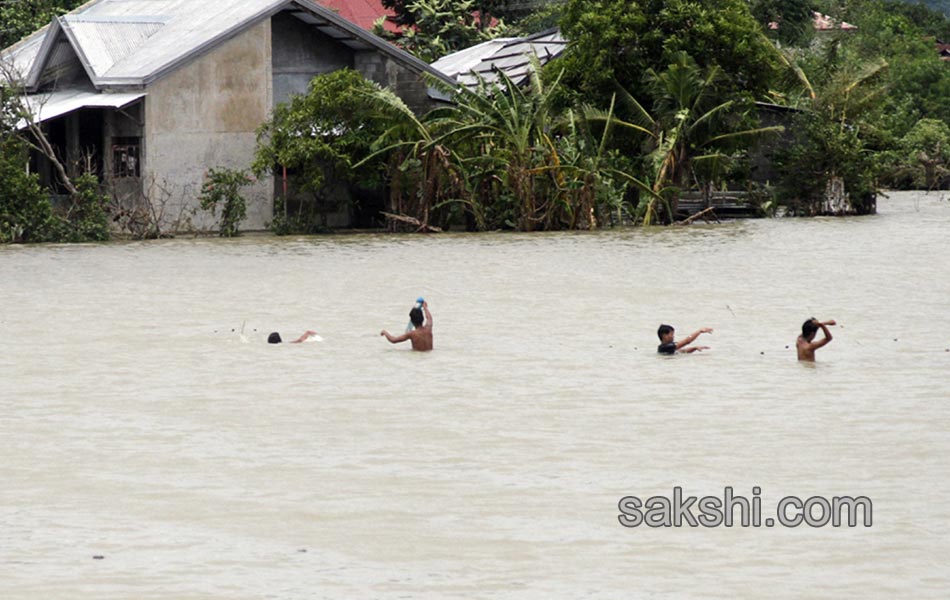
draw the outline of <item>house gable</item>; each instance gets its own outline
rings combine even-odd
[[[289,11],[285,11],[275,15],[272,19],[272,48],[273,100],[275,104],[286,102],[290,99],[291,95],[307,93],[310,81],[314,76],[346,68],[354,68],[354,50],[333,38],[320,33],[314,34],[314,28]]]
[[[73,88],[93,87],[88,72],[84,69],[82,59],[72,41],[62,26],[61,20],[57,18],[52,21],[37,56],[27,77],[26,87],[31,91],[68,87]]]

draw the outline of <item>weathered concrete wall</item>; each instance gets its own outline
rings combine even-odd
[[[322,35],[315,29],[289,14],[281,13],[272,18],[272,30],[280,33],[273,36],[272,57],[273,85],[274,105],[288,101],[291,95],[307,93],[310,81],[314,76],[335,71],[344,68],[354,68],[353,50],[329,37]]]
[[[268,117],[272,107],[271,70],[271,23],[265,20],[147,87],[145,118],[146,136],[143,149],[143,176],[168,190],[172,194],[170,212],[175,213],[178,204],[198,209],[197,200],[205,173],[209,168],[224,167],[235,169],[248,169],[253,159],[257,127]],[[248,206],[248,219],[240,225],[242,229],[264,229],[271,219],[273,181],[269,176],[242,190]],[[193,221],[198,228],[214,228],[217,218],[199,209]]]
[[[207,169],[215,168],[247,169],[253,160],[258,126],[269,118],[274,104],[286,101],[293,93],[305,93],[313,76],[347,67],[354,68],[369,78],[392,89],[416,111],[423,112],[434,105],[427,95],[427,86],[419,75],[374,50],[357,52],[325,35],[289,14],[281,13],[247,30],[148,86],[145,101],[145,133],[142,145],[142,189],[159,195],[169,219],[180,217],[183,208],[196,211],[192,224],[199,229],[215,228],[217,217],[198,209],[198,197]],[[273,217],[274,193],[281,193],[282,183],[269,175],[242,190],[248,205],[248,217],[241,229],[265,229]],[[331,215],[331,226],[346,226],[350,221],[349,210]]]
[[[389,57],[376,51],[363,51],[355,53],[355,68],[367,78],[394,91],[416,114],[421,114],[435,107],[435,103],[427,94],[428,88],[421,75],[399,64]]]

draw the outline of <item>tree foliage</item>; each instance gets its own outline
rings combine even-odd
[[[210,168],[207,173],[198,198],[200,207],[204,210],[210,211],[214,216],[220,207],[219,233],[221,237],[233,237],[239,235],[239,225],[246,217],[246,201],[241,192],[241,188],[249,185],[254,182],[245,171],[222,168]]]
[[[258,176],[273,172],[283,175],[283,168],[287,169],[293,190],[309,196],[309,201],[300,201],[295,207],[283,205],[275,216],[277,227],[283,231],[312,231],[325,224],[327,214],[339,208],[342,200],[337,191],[340,186],[357,180],[368,181],[378,180],[378,169],[372,165],[354,170],[353,165],[370,152],[371,143],[380,136],[385,128],[367,99],[369,93],[376,89],[375,85],[353,70],[344,69],[318,76],[312,80],[307,94],[295,96],[288,102],[275,107],[271,118],[258,129],[258,142],[253,170]]]
[[[903,178],[909,179],[907,184],[915,188],[931,190],[940,187],[944,187],[950,173],[950,126],[942,120],[925,118],[917,122],[914,126],[900,141],[896,150],[892,176],[896,180]]]
[[[433,62],[443,56],[493,38],[505,32],[505,24],[495,19],[494,12],[501,3],[488,0],[414,0],[410,2],[403,0],[383,0],[383,5],[392,8],[396,14],[392,19],[399,27],[397,34],[384,29],[382,19],[374,25],[374,33],[397,44],[427,62]]]
[[[763,29],[772,37],[778,40],[784,45],[807,46],[814,36],[813,15],[815,8],[815,0],[752,0],[750,5],[752,13]],[[774,23],[776,27],[770,27]]]
[[[571,44],[563,57],[562,66],[565,70],[564,83],[586,100],[605,107],[615,89],[615,82],[630,90],[638,90],[648,69],[662,71],[681,51],[690,54],[702,68],[718,66],[724,75],[720,85],[725,89],[742,90],[758,97],[767,90],[775,69],[774,52],[745,0],[711,0],[704,2],[685,0],[569,0],[561,24],[562,31]],[[636,98],[646,100],[639,92]]]
[[[393,155],[393,182],[400,182],[392,206],[423,222],[460,209],[470,228],[479,230],[509,228],[524,230],[585,229],[604,223],[621,208],[626,184],[613,175],[623,158],[609,152],[602,136],[599,140],[573,111],[561,112],[551,103],[558,83],[545,84],[538,74],[539,68],[535,60],[529,84],[521,88],[502,73],[494,85],[483,81],[479,89],[458,89],[453,104],[430,113],[417,120],[392,93],[381,89],[375,95],[379,102],[390,107],[389,112],[401,114],[402,125],[396,124],[380,139],[378,152]]]
[[[28,155],[26,146],[15,137],[0,135],[0,243],[49,241],[55,238],[58,222],[54,216],[48,196],[42,189],[36,176],[28,173],[25,168]]]
[[[29,151],[38,147],[31,138],[31,129],[20,129],[21,121],[25,117],[20,90],[9,85],[0,85],[0,243],[60,241],[71,242],[102,241],[110,238],[106,198],[100,193],[98,180],[92,174],[83,174],[70,181],[70,194],[65,203],[56,209],[51,202],[50,192],[42,187],[36,174],[28,173]]]
[[[795,143],[779,153],[778,160],[782,177],[779,187],[780,198],[798,214],[818,214],[822,212],[826,189],[841,181],[855,213],[873,212],[875,206],[876,178],[879,174],[879,163],[875,159],[876,150],[871,141],[875,136],[874,118],[886,95],[888,63],[881,58],[869,59],[850,55],[834,42],[813,55],[802,57],[786,50],[782,55],[789,72],[795,75],[801,94],[797,105],[802,111],[792,124],[796,134]]]

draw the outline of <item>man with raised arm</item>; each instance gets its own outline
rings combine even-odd
[[[409,314],[413,328],[409,331],[399,336],[394,336],[385,330],[381,331],[380,335],[385,337],[393,344],[399,343],[409,340],[414,351],[429,351],[433,349],[432,316],[427,306],[427,302],[423,301],[421,309],[417,306],[412,309]]]
[[[678,353],[691,353],[703,350],[708,350],[709,346],[688,346],[702,334],[712,333],[713,329],[707,327],[699,329],[685,338],[679,341],[675,341],[675,330],[671,325],[662,324],[658,329],[657,334],[661,342],[657,349],[657,353],[670,355]]]
[[[824,322],[819,322],[816,318],[811,318],[803,323],[802,328],[802,333],[797,339],[796,343],[798,359],[800,361],[815,362],[815,350],[824,346],[834,338],[832,336],[827,327],[836,325],[836,320],[831,320]],[[823,334],[823,338],[817,341],[813,341],[819,328]]]

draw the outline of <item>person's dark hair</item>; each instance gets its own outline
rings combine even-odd
[[[271,344],[277,344],[282,343],[281,335],[277,332],[270,333],[267,341]]]
[[[674,331],[674,329],[671,325],[661,324],[657,331],[658,338],[662,341],[662,340],[665,335]]]
[[[818,328],[814,318],[812,318],[805,321],[802,326],[802,336],[805,338],[809,338],[817,332]]]
[[[414,327],[419,327],[423,325],[424,318],[422,310],[418,307],[414,307],[409,314],[411,322]]]

